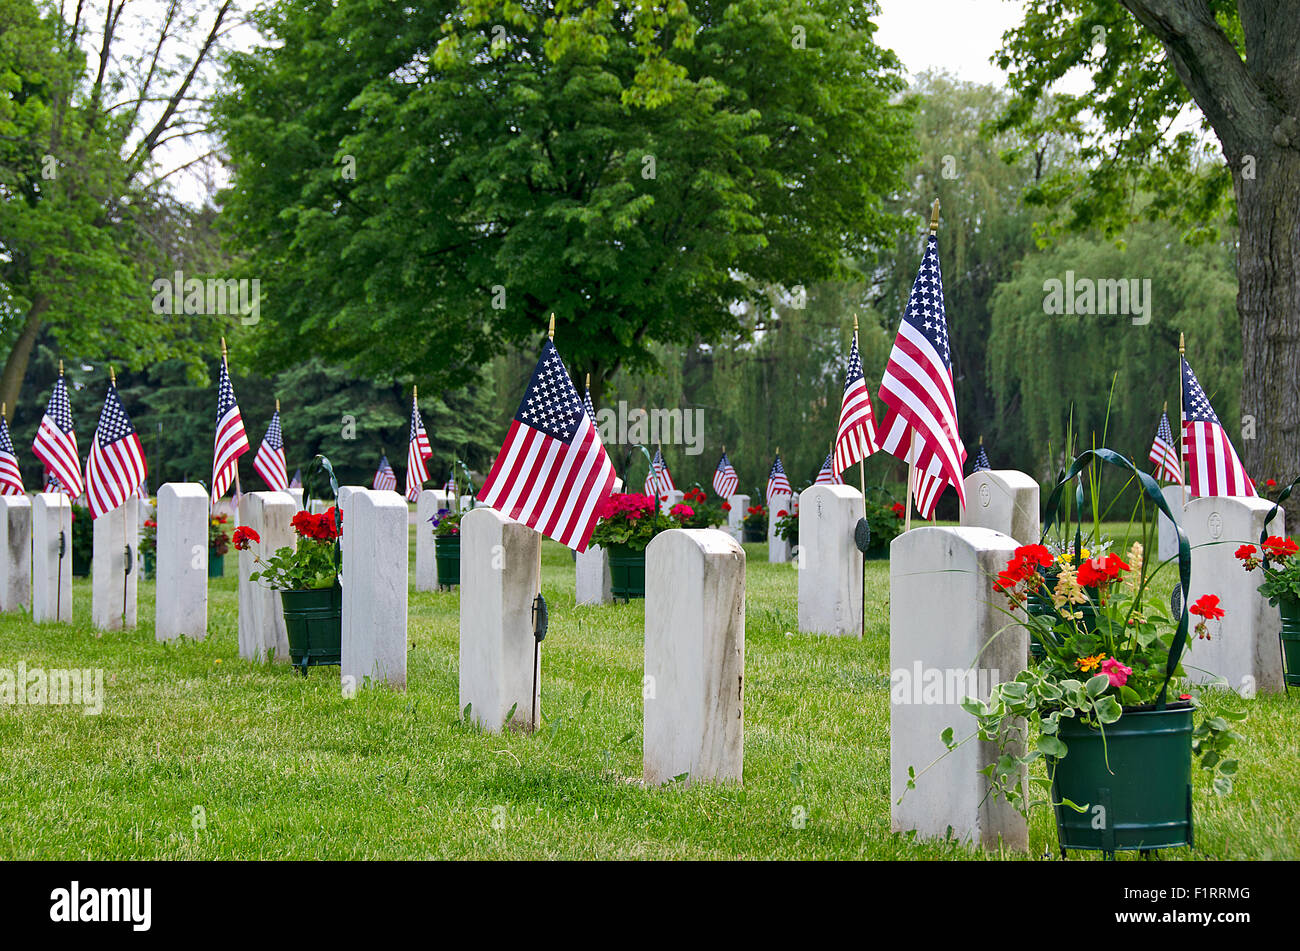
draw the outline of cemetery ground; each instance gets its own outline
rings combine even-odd
[[[77,707],[0,705],[0,739],[7,779],[0,791],[0,857],[8,859],[401,859],[437,858],[956,859],[998,857],[950,842],[919,843],[890,831],[889,776],[888,561],[867,563],[867,633],[862,641],[796,633],[796,569],[767,562],[765,544],[747,545],[747,585],[744,785],[644,787],[642,773],[643,602],[574,608],[572,560],[566,548],[544,542],[543,584],[552,621],[543,649],[541,723],[537,735],[488,735],[460,723],[457,696],[459,592],[410,592],[408,690],[366,689],[345,700],[336,668],[315,668],[306,679],[283,664],[254,665],[237,656],[235,568],[209,586],[209,637],[204,641],[154,642],[154,582],[140,582],[139,628],[97,636],[90,628],[90,583],[76,579],[74,625],[32,624],[23,614],[0,617],[0,667],[103,668],[106,692],[101,714],[85,715]],[[1300,699],[1274,695],[1249,701],[1215,692],[1206,702],[1250,709],[1235,792],[1219,800],[1204,776],[1195,776],[1196,848],[1161,852],[1163,859],[1300,858],[1300,831],[1292,805],[1300,800],[1295,713]],[[1032,819],[1030,857],[1057,856],[1051,813],[1038,809]],[[1159,597],[1168,598],[1173,572],[1166,569]],[[953,723],[959,737],[970,731],[973,721]]]

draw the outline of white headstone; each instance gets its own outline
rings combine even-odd
[[[743,542],[744,538],[743,520],[750,505],[750,497],[746,495],[731,495],[726,500],[731,507],[728,515],[727,529],[734,539],[739,542]]]
[[[32,508],[30,496],[22,495],[0,495],[0,580],[0,611],[7,612],[28,611],[31,604],[32,534]]]
[[[345,687],[384,684],[405,690],[407,651],[408,543],[408,510],[405,498],[389,490],[353,489],[344,499],[345,508],[342,544],[344,581],[342,585],[342,676]]]
[[[1284,690],[1279,641],[1281,623],[1278,608],[1269,606],[1268,599],[1255,590],[1263,580],[1260,570],[1246,572],[1234,553],[1243,544],[1258,545],[1271,502],[1257,497],[1209,497],[1190,500],[1183,514],[1183,527],[1192,548],[1192,573],[1189,605],[1208,593],[1219,596],[1224,618],[1206,623],[1209,639],[1199,639],[1193,630],[1189,632],[1190,655],[1184,659],[1184,668],[1194,680],[1209,681],[1223,676],[1231,688],[1249,697],[1257,692],[1276,692]],[[1285,511],[1280,509],[1268,526],[1268,535],[1284,536]],[[1200,619],[1193,615],[1188,620],[1193,628]]]
[[[70,502],[62,492],[52,493],[38,493],[33,496],[32,527],[32,619],[37,622],[57,620],[67,622],[72,621],[72,515]],[[62,543],[63,557],[59,556]]]
[[[473,495],[460,495],[458,502],[460,507],[460,512],[464,513],[470,510],[477,504]]]
[[[414,583],[416,591],[430,591],[437,589],[437,576],[433,527],[430,521],[441,507],[438,490],[425,489],[421,491],[417,504],[415,527],[415,576]]]
[[[1170,521],[1163,513],[1157,512],[1158,520],[1158,547],[1157,552],[1160,563],[1177,557],[1178,553],[1177,534]],[[1183,510],[1184,504],[1187,500],[1185,487],[1179,485],[1168,485],[1161,490],[1177,524],[1182,525]]]
[[[989,528],[1012,537],[1022,545],[1038,544],[1040,537],[1040,487],[1037,481],[1025,473],[1015,470],[983,470],[974,472],[964,479],[964,488],[966,503],[961,512],[960,524],[964,526]]]
[[[295,506],[295,511],[300,511],[303,507],[303,503],[304,491],[303,487],[292,487],[286,490],[293,499]]]
[[[155,640],[166,641],[182,636],[198,640],[206,638],[208,591],[207,587],[208,539],[208,492],[199,483],[165,483],[158,491],[155,566],[156,587]],[[241,523],[248,525],[246,502]],[[244,496],[245,500],[263,492]]]
[[[600,545],[590,545],[587,550],[576,554],[575,594],[576,604],[603,604],[612,601],[612,584],[608,553]]]
[[[778,513],[782,511],[791,512],[793,501],[790,495],[781,494],[773,496],[768,507],[768,540],[769,562],[776,563],[784,563],[790,560],[791,547],[789,542],[777,536],[776,529],[779,520]]]
[[[890,741],[892,829],[897,832],[916,830],[920,838],[945,838],[950,827],[956,838],[986,848],[1028,849],[1027,821],[1003,800],[988,796],[988,779],[978,771],[998,758],[996,743],[972,739],[944,757],[943,731],[950,726],[959,741],[974,732],[977,721],[959,706],[966,695],[986,698],[993,685],[1013,678],[1025,667],[1029,636],[1022,625],[1008,623],[1005,600],[994,594],[991,584],[1018,546],[1014,538],[983,528],[922,527],[895,537],[890,550],[890,641],[891,697]],[[929,770],[917,780],[915,789],[906,790],[909,767]],[[1007,747],[1013,755],[1024,755],[1023,743]]]
[[[135,627],[137,622],[137,580],[143,568],[136,545],[139,500],[132,495],[120,506],[93,520],[92,599],[92,625],[99,630],[116,630]]]
[[[470,705],[470,719],[484,729],[496,733],[509,724],[527,728],[540,693],[540,671],[535,671],[532,608],[539,586],[540,534],[490,508],[476,508],[465,515],[461,523],[461,566],[459,681],[459,711]]]
[[[744,742],[745,552],[728,533],[715,529],[692,530],[672,529],[655,536],[646,549],[644,724],[644,780],[657,785],[687,773],[686,783],[742,780]]]
[[[798,585],[798,625],[800,631],[861,637],[862,611],[863,555],[858,549],[854,539],[856,526],[863,513],[863,497],[859,491],[846,485],[813,485],[801,493],[799,506]]]
[[[679,489],[673,489],[661,494],[661,499],[662,513],[669,514],[674,506],[682,502],[684,498],[684,492]]]
[[[275,662],[290,662],[290,651],[280,595],[263,580],[251,581],[249,575],[263,567],[256,564],[256,555],[267,561],[282,547],[295,548],[297,540],[291,525],[293,517],[301,510],[291,496],[278,492],[251,492],[241,498],[241,523],[257,533],[260,540],[238,554],[238,581],[239,603],[238,636],[240,657],[250,660],[266,661],[269,655]]]

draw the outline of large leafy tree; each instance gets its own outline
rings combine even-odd
[[[508,343],[535,345],[552,311],[570,369],[591,372],[594,392],[620,368],[652,364],[651,344],[715,340],[740,328],[731,304],[756,284],[806,285],[845,273],[845,262],[888,234],[891,219],[882,206],[910,152],[909,109],[892,100],[901,86],[896,59],[872,42],[874,2],[754,0],[621,4],[428,0],[381,6],[366,0],[285,0],[265,10],[259,23],[274,44],[231,59],[231,88],[218,109],[235,174],[224,216],[269,291],[267,353],[287,363],[306,350],[378,375],[456,382]]]
[[[1024,23],[1008,35],[1000,60],[1017,95],[1001,124],[1029,128],[1056,127],[1077,135],[1088,163],[1087,173],[1049,178],[1031,197],[1070,200],[1065,225],[1081,230],[1097,226],[1115,235],[1137,216],[1169,216],[1183,225],[1188,238],[1212,233],[1222,202],[1236,202],[1238,299],[1242,361],[1241,411],[1255,421],[1254,438],[1242,441],[1246,465],[1254,473],[1295,473],[1300,456],[1300,216],[1300,4],[1249,0],[1027,0]],[[1034,111],[1048,86],[1075,67],[1091,72],[1093,87],[1088,96],[1058,96],[1050,112]],[[1220,149],[1216,154],[1194,130],[1173,131],[1192,102],[1199,111],[1203,130],[1212,130]],[[1179,326],[1161,315],[1149,330],[1170,350],[1176,345]],[[1205,352],[1194,338],[1192,356]],[[1162,254],[1177,257],[1182,252],[1172,247]]]

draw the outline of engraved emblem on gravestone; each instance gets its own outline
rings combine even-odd
[[[985,483],[980,485],[979,490],[980,502],[982,507],[989,507],[991,494],[988,484]]]
[[[1208,519],[1208,530],[1211,538],[1217,540],[1222,536],[1223,530],[1221,513],[1216,512],[1212,512]]]

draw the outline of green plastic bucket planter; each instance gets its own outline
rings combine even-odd
[[[437,572],[437,582],[439,586],[450,586],[459,584],[460,576],[460,535],[435,536],[435,557]]]
[[[224,577],[224,563],[225,555],[215,555],[209,552],[208,569],[208,578],[220,578]]]
[[[1288,599],[1279,601],[1279,610],[1281,617],[1281,646],[1284,664],[1284,675],[1286,687],[1300,687],[1300,601]]]
[[[766,541],[766,532],[762,529],[756,528],[752,528],[748,526],[743,526],[743,538],[745,542],[754,543]]]
[[[1053,775],[1052,793],[1060,848],[1101,851],[1108,854],[1128,850],[1143,851],[1193,845],[1191,766],[1192,756],[1193,707],[1180,702],[1165,709],[1137,708],[1126,710],[1118,721],[1105,727],[1105,745],[1100,731],[1068,718],[1061,719],[1059,736],[1069,749],[1065,758],[1047,758],[1048,772]],[[1081,814],[1061,802],[1063,797],[1088,808]]]
[[[611,593],[613,598],[628,601],[632,598],[645,598],[645,549],[634,550],[625,545],[610,545],[608,549],[611,580]]]
[[[147,579],[153,579],[155,576],[155,556],[153,552],[146,551],[141,553],[143,562],[144,577]]]
[[[309,666],[341,665],[341,589],[336,583],[332,588],[280,591],[290,650],[290,662],[306,676]]]

